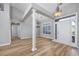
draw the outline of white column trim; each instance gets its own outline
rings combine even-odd
[[[32,51],[33,51],[37,50],[36,45],[36,17],[35,19],[36,14],[36,10],[34,9],[32,9],[32,23],[33,21],[32,26]]]

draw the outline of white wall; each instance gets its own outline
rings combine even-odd
[[[25,21],[20,23],[20,35],[21,39],[28,38],[32,38],[32,16],[29,16]]]
[[[11,43],[11,33],[10,28],[11,30],[10,23],[10,17],[9,13],[10,9],[9,8],[9,4],[4,4],[4,11],[0,11],[0,47],[2,45],[6,45]]]

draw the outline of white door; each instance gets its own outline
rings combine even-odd
[[[70,20],[63,20],[65,21],[61,21],[57,22],[57,40],[61,41],[62,42],[68,43],[69,45],[69,42],[72,42],[71,29],[71,24]]]

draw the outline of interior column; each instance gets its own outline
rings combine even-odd
[[[36,21],[35,17],[36,11],[35,9],[32,9],[32,51],[33,51],[37,50],[36,45]]]

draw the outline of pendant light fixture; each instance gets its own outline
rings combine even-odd
[[[60,16],[61,16],[62,13],[62,9],[61,11],[60,6],[63,4],[61,3],[60,2],[57,6],[56,10],[53,14],[55,17]]]

